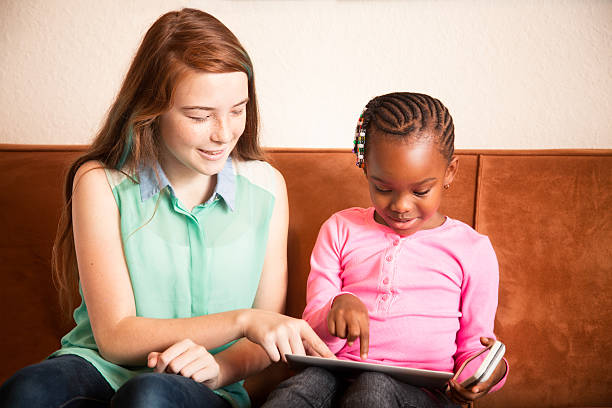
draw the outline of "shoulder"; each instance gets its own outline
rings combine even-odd
[[[77,170],[74,177],[72,189],[73,189],[73,193],[82,186],[88,188],[107,185],[107,178],[104,164],[98,161],[91,160],[82,164]]]
[[[86,185],[89,187],[93,186],[103,188],[108,191],[109,187],[113,192],[117,186],[118,186],[127,180],[132,184],[137,184],[136,180],[125,172],[121,170],[111,169],[105,166],[101,161],[91,160],[84,163],[78,168],[73,181],[73,191],[82,184]]]
[[[444,230],[452,240],[468,248],[473,248],[474,246],[481,247],[492,247],[488,236],[478,232],[470,226],[461,221],[448,217],[446,223]]]
[[[357,224],[361,225],[365,222],[369,209],[358,207],[352,207],[337,212],[332,215],[328,220],[339,224]]]
[[[243,178],[249,183],[270,192],[273,196],[286,195],[286,188],[284,179],[281,173],[270,164],[268,162],[256,160],[251,160],[245,161],[234,158],[232,162],[236,176]]]
[[[73,210],[82,215],[85,212],[95,210],[98,214],[105,209],[111,211],[115,211],[117,206],[115,202],[113,188],[110,182],[110,176],[107,169],[104,164],[98,161],[87,161],[78,168],[75,174],[72,185],[72,198]]]
[[[370,210],[358,207],[353,207],[342,210],[335,213],[326,220],[322,225],[321,230],[333,230],[337,231],[338,235],[348,236],[350,232],[354,232],[361,227],[367,227],[367,218]]]
[[[463,264],[464,270],[467,274],[497,273],[498,267],[497,258],[494,249],[488,236],[478,232],[468,225],[460,221],[449,218],[447,221],[449,224],[446,229],[449,245],[456,257]]]

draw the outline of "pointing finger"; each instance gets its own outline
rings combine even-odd
[[[368,322],[367,322],[361,327],[360,338],[360,355],[363,360],[367,359],[369,348],[369,331]]]

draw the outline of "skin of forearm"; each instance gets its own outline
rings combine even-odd
[[[123,319],[104,332],[93,331],[101,355],[108,361],[121,365],[132,365],[136,366],[145,365],[148,353],[155,351],[161,352],[177,342],[188,338],[210,350],[242,337],[245,330],[242,325],[246,320],[244,316],[249,313],[249,309],[245,309],[189,318],[161,319],[131,316]]]
[[[270,365],[271,361],[264,350],[258,345],[245,338],[241,339],[225,350],[215,355],[215,359],[219,365],[219,377],[218,388],[244,379],[262,370]]]

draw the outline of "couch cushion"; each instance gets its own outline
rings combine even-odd
[[[38,362],[60,346],[59,339],[73,326],[73,322],[64,317],[59,310],[57,293],[51,281],[50,264],[51,250],[57,227],[61,207],[64,176],[68,166],[81,152],[73,149],[66,151],[24,151],[0,152],[0,223],[2,230],[0,237],[0,305],[3,333],[0,337],[0,347],[6,351],[0,376],[0,383],[24,365]]]
[[[612,374],[610,361],[612,343],[608,337],[612,332],[612,210],[612,155],[578,156],[560,154],[556,155],[510,156],[482,156],[477,198],[476,229],[490,237],[500,263],[500,295],[495,332],[507,345],[511,372],[503,392],[485,397],[484,407],[555,407],[611,404]]]

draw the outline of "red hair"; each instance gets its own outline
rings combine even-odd
[[[214,73],[243,72],[248,75],[248,90],[249,100],[246,107],[246,126],[232,153],[234,157],[243,160],[263,159],[264,155],[258,140],[258,112],[252,63],[247,53],[232,32],[216,18],[200,10],[187,8],[162,15],[147,31],[127,73],[120,90],[109,110],[103,125],[86,153],[74,162],[68,172],[65,183],[65,205],[61,215],[52,255],[53,278],[59,292],[60,300],[65,311],[70,313],[75,303],[78,286],[78,273],[72,226],[72,214],[71,201],[74,178],[78,169],[83,163],[93,160],[101,162],[106,168],[122,168],[128,174],[134,174],[140,165],[155,163],[158,158],[158,118],[171,107],[175,88],[179,81],[190,71]]]

